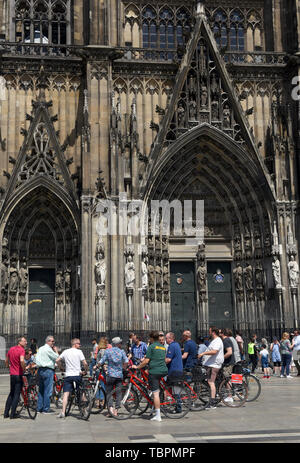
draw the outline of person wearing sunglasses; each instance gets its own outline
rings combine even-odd
[[[55,413],[50,407],[50,402],[52,394],[53,388],[54,371],[56,366],[55,362],[58,357],[58,350],[55,345],[55,341],[53,335],[48,335],[45,341],[45,345],[41,347],[38,351],[36,355],[36,364],[38,367],[39,391],[37,409],[39,413],[48,414]]]

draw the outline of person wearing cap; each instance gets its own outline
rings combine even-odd
[[[105,363],[107,363],[106,390],[107,395],[108,399],[108,406],[110,411],[113,415],[117,416],[121,403],[122,397],[122,391],[123,369],[128,362],[128,359],[124,350],[121,349],[122,344],[122,340],[119,336],[112,339],[112,348],[105,351],[104,356],[100,359],[99,365],[101,366]],[[115,385],[116,392],[116,406],[117,407],[113,408],[113,401],[112,392]]]

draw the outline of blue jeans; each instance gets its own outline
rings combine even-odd
[[[96,359],[94,358],[92,359],[91,360],[91,361],[89,365],[89,369],[90,375],[91,377],[93,373],[93,368],[96,364]]]
[[[38,412],[47,412],[50,408],[50,401],[52,394],[53,390],[53,386],[54,370],[47,368],[39,368],[38,372],[39,380],[39,391],[37,408]]]
[[[284,375],[284,371],[286,370],[286,375],[288,376],[290,372],[290,364],[292,359],[292,355],[290,354],[282,354],[282,360],[281,375]]]

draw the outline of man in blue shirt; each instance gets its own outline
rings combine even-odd
[[[171,332],[166,334],[166,341],[168,345],[168,348],[166,356],[166,362],[168,369],[168,377],[173,376],[171,377],[178,376],[182,377],[183,373],[183,364],[181,350],[179,343],[175,342],[175,334]]]
[[[190,331],[186,329],[183,333],[184,347],[184,353],[182,354],[183,366],[184,370],[189,371],[191,371],[194,366],[196,365],[197,361],[197,346],[195,342],[191,339],[192,336]]]
[[[106,391],[108,400],[108,404],[109,408],[111,414],[117,416],[119,407],[121,406],[122,394],[123,367],[128,364],[128,360],[124,350],[121,349],[122,345],[122,340],[118,336],[112,339],[112,349],[106,349],[105,353],[99,363],[102,365],[107,362],[108,368],[106,380]],[[116,408],[113,407],[113,399],[112,392],[115,385],[116,391]]]
[[[180,385],[176,384],[176,380],[179,380],[183,378],[183,365],[181,349],[179,344],[175,340],[175,334],[171,332],[166,334],[166,341],[168,345],[168,348],[166,356],[166,362],[168,369],[168,379],[169,383],[173,382],[174,386],[173,387],[175,396],[177,397],[177,404],[174,413],[182,413],[182,404],[180,396],[181,390]]]
[[[136,365],[142,361],[144,360],[147,350],[147,344],[141,340],[141,336],[137,335],[134,335],[133,339],[133,343],[131,349],[131,357],[134,365]]]

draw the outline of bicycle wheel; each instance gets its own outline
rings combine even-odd
[[[37,386],[29,386],[27,390],[27,402],[26,406],[28,414],[31,419],[35,419],[37,415],[37,409],[38,395],[38,391],[36,387]]]
[[[189,387],[183,382],[179,382],[173,385],[165,387],[160,389],[160,393],[161,409],[165,416],[172,419],[178,419],[184,417],[188,413],[192,406],[191,391]]]
[[[246,385],[244,382],[241,384],[233,384],[231,381],[231,377],[224,379],[221,383],[219,387],[219,392],[220,398],[223,404],[229,407],[235,408],[240,407],[245,404],[248,394],[248,390]]]
[[[114,418],[118,420],[124,420],[128,419],[135,414],[139,404],[138,396],[135,390],[131,387],[126,385],[122,385],[121,396],[122,398],[119,406],[117,408],[117,398],[115,388],[112,392],[107,398],[107,405],[109,414]],[[117,414],[114,414],[116,410]]]
[[[95,392],[93,390],[92,393],[93,393],[92,398],[90,404],[90,413],[94,414],[98,414],[101,413],[106,406],[106,393],[102,386],[99,386]],[[99,396],[101,395],[104,399],[96,398],[97,394]]]
[[[248,393],[247,402],[251,402],[257,400],[257,399],[261,393],[261,384],[259,380],[255,375],[251,374],[244,376],[243,379],[244,380],[246,384],[248,389]]]
[[[80,413],[82,419],[87,420],[89,419],[91,411],[91,407],[92,399],[91,389],[81,388],[79,395],[78,404],[78,406]]]
[[[205,381],[199,381],[201,382],[196,382],[192,384],[191,385],[192,389],[191,394],[192,405],[191,406],[191,411],[200,411],[205,409],[208,404],[210,400],[211,391],[209,386],[207,382]]]
[[[145,396],[149,396],[148,395],[150,391],[144,386],[140,384],[139,385],[139,386],[143,392],[143,393],[139,390],[135,388],[136,394],[137,392],[139,402],[138,407],[135,413],[138,416],[140,416],[145,413],[148,409],[150,405],[150,403],[146,398]]]

